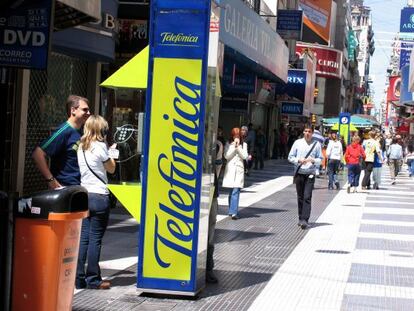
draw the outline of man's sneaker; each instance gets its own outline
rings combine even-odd
[[[218,283],[218,279],[217,278],[212,270],[208,271],[206,271],[206,282],[212,284],[214,284]]]
[[[232,214],[231,217],[232,220],[238,220],[240,217],[236,214]]]
[[[394,179],[391,183],[391,185],[395,185],[396,181]]]
[[[307,221],[305,220],[299,220],[298,225],[303,230],[307,229],[309,226]]]
[[[337,182],[339,181],[335,182],[336,189],[339,190],[340,186],[339,182]]]

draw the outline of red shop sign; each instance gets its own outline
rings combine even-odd
[[[342,52],[333,48],[325,47],[319,45],[313,44],[296,43],[296,53],[301,59],[305,53],[313,53],[315,56],[317,61],[316,66],[316,74],[319,76],[328,77],[341,78],[342,70]]]

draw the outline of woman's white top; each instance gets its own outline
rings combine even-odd
[[[342,159],[343,151],[342,144],[340,141],[336,140],[337,141],[331,140],[330,140],[327,147],[326,154],[328,158],[329,159],[336,160],[340,160]]]
[[[84,155],[83,151],[80,147],[77,154],[79,167],[81,175],[81,186],[85,187],[89,191],[87,192],[102,194],[109,194],[109,192],[106,185],[93,174],[85,163],[85,157],[89,166],[101,179],[108,183],[107,173],[103,163],[109,160],[108,148],[105,142],[98,142],[96,141],[91,143],[90,149],[85,151],[85,156]]]
[[[226,158],[227,162],[224,173],[223,182],[223,187],[228,188],[243,188],[244,184],[244,165],[243,160],[247,159],[248,155],[247,146],[246,142],[236,148],[234,143],[227,143],[225,147],[224,154],[225,159]]]

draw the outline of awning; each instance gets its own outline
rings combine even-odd
[[[115,72],[103,82],[99,86],[110,88],[124,88],[147,89],[148,68],[149,52],[149,47],[147,46],[140,52]]]
[[[353,115],[352,117],[351,115],[351,124],[356,127],[359,128],[369,128],[378,124],[372,120]],[[328,127],[332,127],[333,126],[339,122],[339,117],[334,117],[332,118],[324,118],[323,121],[323,125]]]

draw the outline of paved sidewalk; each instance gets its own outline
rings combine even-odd
[[[396,185],[390,185],[388,166],[383,168],[383,185],[380,189],[348,194],[343,190],[331,203],[317,221],[320,225],[310,231],[270,281],[252,305],[249,310],[394,310],[414,310],[414,203],[414,180],[408,178],[408,174],[404,171],[398,176]]]
[[[104,240],[102,260],[103,274],[109,278],[114,286],[109,291],[83,290],[75,294],[73,310],[270,310],[414,310],[414,273],[413,251],[414,247],[414,210],[412,205],[414,182],[403,172],[394,186],[384,185],[381,190],[347,194],[345,184],[341,191],[327,191],[327,179],[318,179],[314,191],[311,230],[302,231],[297,226],[297,213],[295,189],[291,183],[292,168],[286,161],[272,160],[266,162],[266,170],[252,171],[241,197],[241,219],[235,222],[227,217],[226,193],[221,191],[216,240],[216,273],[220,281],[218,285],[208,285],[196,300],[147,297],[139,296],[140,292],[135,288],[136,274],[138,225],[126,215],[121,213],[112,215],[111,225]],[[389,179],[388,168],[384,168],[384,177]]]

